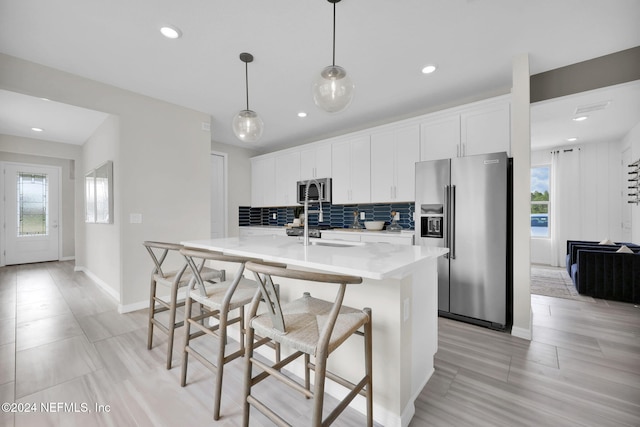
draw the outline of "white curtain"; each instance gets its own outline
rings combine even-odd
[[[552,157],[550,202],[551,260],[553,266],[566,266],[566,240],[571,239],[578,239],[580,228],[580,151],[578,147],[571,149],[563,149],[552,152]]]

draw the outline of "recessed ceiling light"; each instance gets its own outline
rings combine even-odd
[[[175,39],[180,38],[182,34],[180,30],[178,28],[171,26],[164,26],[160,28],[160,31],[164,37],[171,39]]]
[[[32,127],[31,130],[35,132],[42,132],[44,129],[36,127]]]
[[[430,74],[436,71],[437,67],[436,65],[430,64],[431,65],[426,65],[426,66],[421,69],[423,70],[421,70],[423,74]]]
[[[573,118],[574,121],[583,121],[587,119],[589,117],[587,116],[581,116]]]
[[[565,139],[570,142],[573,142],[579,139],[576,137],[572,137],[570,138]]]
[[[305,112],[299,112],[297,115],[298,117],[303,118],[307,117],[307,113]]]

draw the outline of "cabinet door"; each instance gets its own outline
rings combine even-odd
[[[316,178],[328,178],[332,177],[332,157],[331,148],[332,148],[330,144],[325,144],[316,148],[315,153],[315,168]]]
[[[502,102],[497,104],[483,106],[472,111],[462,113],[461,118],[461,125],[462,133],[461,138],[464,156],[472,155],[505,151],[510,155],[510,102]]]
[[[252,206],[257,207],[271,206],[275,205],[275,157],[262,157],[264,158],[251,159],[252,166],[251,173],[251,184],[252,192],[251,194]]]
[[[413,201],[415,196],[414,192],[415,182],[415,162],[419,161],[420,141],[419,136],[420,132],[419,125],[415,125],[373,134],[371,138],[371,203],[402,201]]]
[[[336,142],[332,146],[332,204],[346,204],[350,203],[351,185],[351,145],[349,141]]]
[[[275,161],[275,206],[291,206],[296,204],[296,184],[300,177],[300,154],[297,150],[276,156]]]
[[[436,160],[455,157],[459,156],[460,134],[460,118],[459,114],[455,114],[448,117],[443,117],[426,121],[421,124],[420,133],[421,142],[420,153],[421,160]]]
[[[371,135],[371,201],[374,203],[388,202],[394,200],[395,175],[396,161],[396,149],[395,132],[392,130],[376,133]]]
[[[332,203],[339,204],[370,203],[370,170],[371,166],[370,161],[370,140],[369,136],[364,136],[348,140],[334,143],[332,146],[332,173],[333,177],[332,188]]]
[[[300,150],[300,179],[304,180],[316,178],[328,178],[332,177],[332,170],[331,165],[332,161],[331,154],[331,144],[327,144],[318,146]]]
[[[370,203],[371,199],[371,181],[370,136],[363,136],[355,139],[351,140],[351,157],[350,161],[351,165],[351,203]]]
[[[395,170],[395,184],[393,201],[399,202],[402,201],[415,201],[415,163],[420,160],[420,130],[417,124],[409,127],[401,128],[396,131]]]

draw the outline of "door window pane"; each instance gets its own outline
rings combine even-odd
[[[19,172],[17,182],[17,207],[18,225],[17,236],[47,235],[47,223],[48,205],[47,201],[48,191],[48,182],[46,174],[36,174]]]

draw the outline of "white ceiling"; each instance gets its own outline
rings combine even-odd
[[[336,62],[350,73],[356,85],[356,97],[347,111],[333,115],[321,111],[313,104],[310,87],[315,75],[331,61],[332,5],[325,0],[277,0],[237,0],[224,2],[213,0],[112,0],[108,1],[66,0],[0,0],[0,52],[211,114],[213,140],[255,148],[261,151],[295,145],[404,117],[420,114],[441,106],[507,92],[511,84],[511,64],[515,55],[528,52],[532,75],[640,45],[640,0],[344,0],[337,4]],[[250,106],[265,120],[265,134],[257,144],[241,144],[231,132],[231,117],[245,107],[244,65],[237,56],[246,50],[256,58],[249,66]],[[182,39],[168,41],[157,31],[162,24],[173,24],[183,31]],[[14,107],[2,108],[1,132],[7,132]],[[440,69],[431,76],[422,75],[419,70],[428,63],[436,63]],[[300,110],[309,113],[305,120],[295,116]],[[69,120],[70,128],[80,120]],[[14,98],[0,98],[3,104]]]

